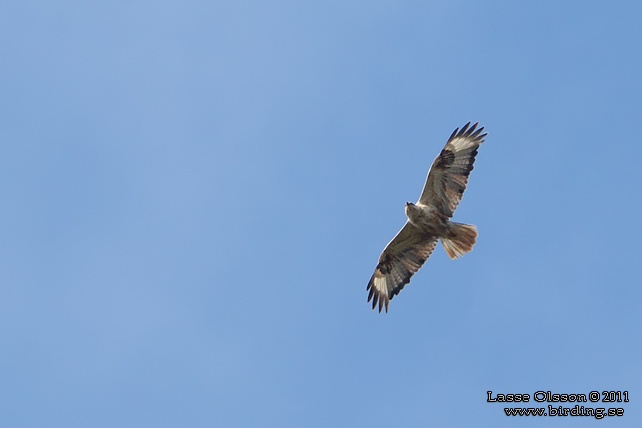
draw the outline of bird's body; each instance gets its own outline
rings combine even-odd
[[[432,164],[421,195],[417,203],[406,203],[405,211],[408,219],[405,225],[386,247],[380,257],[376,269],[367,286],[369,293],[368,301],[373,300],[373,310],[378,304],[380,313],[383,307],[388,310],[389,301],[402,289],[425,262],[435,248],[437,240],[441,241],[449,257],[456,258],[473,249],[477,236],[476,226],[449,221],[462,197],[480,144],[484,141],[483,127],[476,130],[477,124],[470,127],[470,122],[460,130],[456,128],[443,149]]]
[[[424,232],[439,236],[445,236],[448,230],[448,218],[444,218],[435,208],[430,205],[425,205],[420,203],[414,204],[409,202],[406,203],[405,212],[409,222],[418,229]]]

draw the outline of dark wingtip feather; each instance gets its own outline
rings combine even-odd
[[[477,126],[478,126],[479,122],[477,122],[471,126],[472,121],[470,121],[464,125],[460,130],[460,128],[456,128],[451,135],[448,140],[449,141],[450,141],[454,138],[459,137],[469,137],[474,133]],[[479,131],[483,130],[483,127],[478,130]]]
[[[371,279],[367,286],[366,290],[369,290],[368,299],[367,301],[370,302],[372,299],[372,309],[374,310],[378,308],[380,314],[385,304],[385,311],[388,312],[389,299],[385,298],[388,296],[380,295],[375,289],[373,281]]]
[[[456,128],[449,138],[448,141],[458,137],[465,137],[474,139],[479,141],[480,144],[483,143],[483,140],[487,133],[482,133],[484,129],[483,126],[477,129],[479,122],[475,122],[472,126],[470,121],[461,128]]]
[[[470,121],[465,125],[463,126],[459,134],[461,135],[465,134],[468,129],[469,125],[470,127],[471,122]],[[475,126],[476,125],[473,125],[473,130]]]

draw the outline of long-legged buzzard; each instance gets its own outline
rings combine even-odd
[[[482,132],[484,127],[477,129],[478,122],[471,126],[469,121],[461,130],[457,129],[453,132],[444,148],[434,161],[430,169],[421,195],[417,203],[406,202],[405,211],[408,219],[403,227],[385,248],[379,259],[378,264],[367,286],[369,292],[368,301],[372,300],[373,310],[378,305],[379,313],[384,306],[387,313],[390,300],[399,293],[426,261],[436,246],[437,240],[441,241],[450,258],[454,259],[472,250],[478,234],[474,225],[451,222],[451,218],[462,197],[480,145],[487,134]]]

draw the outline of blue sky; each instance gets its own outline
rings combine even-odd
[[[642,416],[640,245],[642,79],[642,5],[638,2],[593,2],[241,1],[5,2],[0,7],[2,66],[0,70],[0,339],[2,427],[242,427],[586,426],[640,427]],[[480,236],[473,252],[452,262],[440,246],[383,315],[370,310],[365,289],[381,251],[405,221],[404,202],[417,200],[429,166],[453,130],[470,120],[479,121],[489,131],[455,220],[477,225]],[[487,390],[499,393],[630,391],[622,418],[506,417],[501,403],[486,403]]]

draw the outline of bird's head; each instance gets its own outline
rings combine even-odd
[[[405,207],[405,212],[407,216],[409,212],[409,211],[415,208],[415,204],[414,204],[410,202],[406,202]]]

